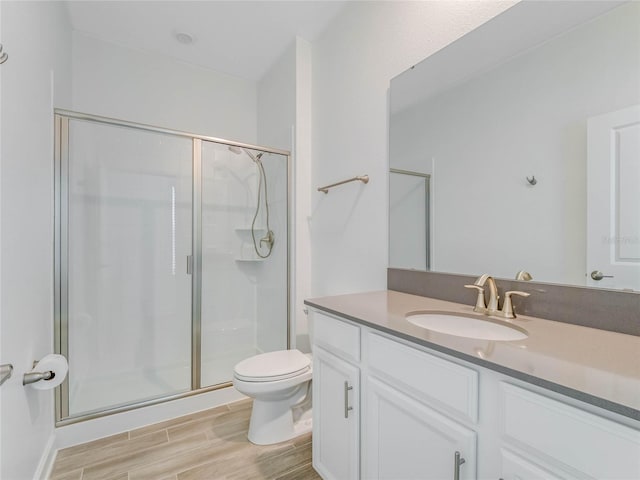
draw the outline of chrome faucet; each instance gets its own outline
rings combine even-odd
[[[530,296],[528,292],[514,291],[509,291],[505,293],[505,299],[502,311],[499,307],[499,297],[496,283],[492,276],[487,274],[483,274],[475,281],[473,285],[465,285],[466,288],[472,288],[478,290],[478,296],[473,311],[489,315],[502,316],[506,318],[516,318],[515,311],[512,304],[511,296],[516,295],[524,297]],[[484,285],[488,283],[489,293],[489,299],[487,304],[484,293]]]

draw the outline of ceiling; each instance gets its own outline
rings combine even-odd
[[[126,47],[167,55],[186,62],[257,82],[297,36],[312,42],[345,5],[346,1],[136,1],[85,1],[66,1],[73,28],[100,39],[110,41]],[[196,39],[189,45],[179,43],[174,36],[179,32],[187,33]]]

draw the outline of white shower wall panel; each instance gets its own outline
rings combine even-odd
[[[238,260],[251,255],[250,228],[257,200],[258,172],[255,163],[245,153],[235,154],[225,146],[203,141],[202,156],[202,240],[203,250],[202,273],[202,311],[201,315],[202,347],[202,387],[231,381],[234,363],[256,353],[256,295],[257,279],[252,264],[257,262],[243,262]],[[262,221],[259,217],[257,227],[262,227]]]
[[[275,237],[275,242],[270,256],[262,262],[256,273],[257,277],[257,302],[258,306],[256,331],[257,335],[257,346],[259,350],[267,352],[286,348],[287,328],[287,245],[287,171],[284,159],[281,155],[267,154],[262,158],[266,176],[270,215],[270,225]]]

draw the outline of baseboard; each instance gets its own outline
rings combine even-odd
[[[56,449],[62,449],[138,428],[211,408],[239,400],[245,397],[232,387],[227,387],[145,407],[62,426],[55,429],[56,441]]]
[[[33,477],[34,480],[47,480],[49,477],[54,464],[57,453],[57,449],[54,448],[56,436],[54,432],[52,432],[49,437],[44,449],[36,470]]]

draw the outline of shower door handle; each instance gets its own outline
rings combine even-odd
[[[193,273],[193,255],[188,255],[187,258],[187,265],[186,272],[188,275],[192,275]]]

